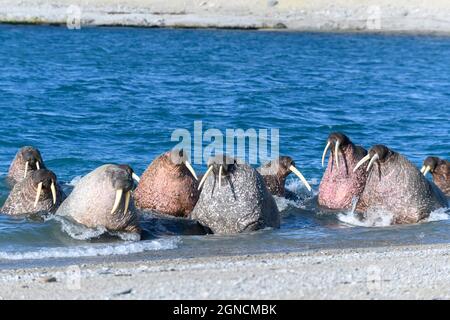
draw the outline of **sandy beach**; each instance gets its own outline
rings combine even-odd
[[[68,25],[71,29],[86,26],[128,26],[161,27],[214,28],[273,29],[282,29],[304,31],[350,31],[383,32],[436,33],[450,33],[450,2],[443,0],[424,1],[420,0],[339,0],[335,1],[325,0],[310,1],[296,0],[251,0],[247,1],[235,0],[124,0],[120,1],[106,0],[91,1],[87,0],[24,0],[18,1],[0,0],[0,22],[12,23],[57,24]]]
[[[7,299],[269,299],[450,299],[450,248],[447,244],[426,246],[389,247],[311,251],[299,253],[283,253],[239,256],[225,256],[194,258],[147,260],[131,262],[115,262],[51,268],[47,267],[14,270],[2,270],[0,277],[0,299]]]

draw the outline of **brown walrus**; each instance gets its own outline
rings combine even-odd
[[[72,192],[59,208],[56,213],[57,215],[69,217],[80,224],[90,228],[103,227],[109,231],[120,231],[136,233],[140,233],[139,220],[139,216],[134,204],[131,194],[133,186],[133,171],[128,165],[120,165],[108,164],[100,167],[85,176],[77,183]]]
[[[257,171],[261,174],[268,189],[271,194],[281,197],[285,197],[286,195],[285,183],[286,179],[290,173],[294,173],[302,182],[311,193],[312,188],[304,177],[302,173],[296,168],[295,163],[291,157],[287,156],[281,156],[276,159],[269,162],[258,168]]]
[[[46,169],[45,165],[43,161],[39,150],[31,146],[27,146],[20,149],[15,156],[15,157],[11,164],[9,169],[7,178],[8,182],[11,186],[23,180],[33,172],[40,169]]]
[[[199,197],[198,184],[197,177],[187,158],[186,154],[181,150],[172,150],[161,155],[153,161],[141,176],[140,181],[133,195],[135,200],[136,207],[143,210],[149,210],[164,214],[175,216],[186,217],[191,213]]]
[[[5,214],[14,215],[30,215],[40,213],[54,213],[63,201],[65,196],[57,181],[56,175],[50,171],[45,169],[41,169],[26,175],[28,176],[21,181],[15,184],[6,201],[0,211]]]
[[[324,166],[326,154],[331,148],[331,155],[329,158],[328,165],[319,186],[318,201],[319,206],[323,208],[335,210],[344,209],[349,209],[352,207],[353,199],[357,199],[363,192],[367,176],[365,164],[361,166],[358,170],[353,171],[359,161],[367,155],[367,151],[363,148],[354,144],[347,136],[338,132],[329,134],[326,146],[323,153],[322,160],[322,166]]]
[[[421,171],[425,176],[430,172],[433,178],[433,182],[442,190],[447,197],[450,197],[450,161],[445,160],[437,157],[428,157],[424,162]]]
[[[360,161],[354,170],[356,170],[364,163],[370,161],[366,170],[369,172],[364,190],[360,197],[356,207],[356,211],[361,214],[363,218],[368,218],[369,215],[376,214],[380,211],[392,214],[392,224],[399,224],[416,223],[428,217],[432,211],[441,208],[447,207],[447,201],[442,193],[433,182],[428,181],[413,163],[400,154],[383,145],[375,145],[370,150],[367,156]]]

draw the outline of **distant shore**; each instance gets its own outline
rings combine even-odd
[[[220,28],[286,30],[301,31],[343,31],[376,32],[435,33],[450,34],[450,2],[446,0],[431,0],[427,1],[417,0],[321,0],[312,1],[296,0],[166,0],[98,0],[94,1],[82,0],[24,0],[18,1],[0,0],[0,23],[52,24],[69,26],[74,29],[90,26],[114,26],[196,28]]]
[[[0,299],[450,299],[450,245],[431,245],[427,246],[386,247],[359,249],[321,250],[293,253],[281,253],[235,256],[227,256],[146,260],[128,262],[117,259],[107,262],[66,267],[44,267],[25,269],[2,270],[0,274]]]

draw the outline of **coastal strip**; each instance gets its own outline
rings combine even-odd
[[[450,245],[441,245],[392,247],[357,249],[322,250],[297,253],[282,253],[236,256],[226,256],[153,260],[103,262],[99,264],[85,264],[66,267],[43,267],[26,269],[4,270],[0,273],[0,299],[450,299]]]
[[[65,25],[72,30],[90,26],[122,26],[145,27],[256,29],[307,31],[336,31],[428,33],[450,34],[450,2],[446,0],[395,0],[317,0],[313,1],[299,0],[180,0],[124,0],[120,1],[108,0],[22,0],[18,1],[0,0],[0,23]]]

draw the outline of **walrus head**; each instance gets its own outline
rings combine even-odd
[[[367,175],[364,168],[354,169],[359,161],[368,153],[363,147],[354,145],[350,139],[345,134],[338,132],[334,132],[329,135],[327,141],[322,157],[322,166],[324,166],[327,153],[331,149],[331,155],[329,158],[328,165],[325,171],[319,187],[318,202],[319,206],[326,209],[338,210],[343,209],[347,209],[351,207],[354,198],[359,196],[363,191]]]
[[[173,150],[163,155],[163,157],[166,161],[170,162],[169,165],[173,166],[175,171],[176,170],[186,173],[187,173],[188,170],[189,172],[195,180],[198,180],[198,178],[195,171],[191,165],[187,154],[183,149],[179,150],[180,149],[173,149]]]
[[[203,225],[209,228],[213,233],[220,234],[230,234],[256,230],[268,227],[279,227],[280,218],[278,209],[273,197],[269,192],[262,177],[257,170],[240,160],[223,155],[217,155],[207,161],[208,168],[199,185],[202,190],[197,203],[190,217],[197,220]]]
[[[46,169],[40,153],[38,149],[30,146],[27,146],[20,149],[17,153],[14,160],[11,164],[9,171],[8,176],[13,184],[18,182],[27,177],[27,175],[37,170],[42,169]]]
[[[62,201],[65,196],[59,185],[55,173],[45,169],[39,169],[41,170],[34,171],[23,180],[15,184],[6,201],[1,211],[4,213],[12,215],[27,214],[34,214],[42,212],[54,213]]]
[[[57,212],[58,215],[69,216],[77,222],[91,228],[104,227],[110,231],[116,231],[139,232],[138,217],[132,197],[132,190],[134,185],[133,176],[133,170],[128,165],[120,165],[109,164],[100,167],[85,176],[77,183],[72,192],[59,208]]]
[[[421,169],[421,173],[423,173],[425,177],[429,172],[433,174],[435,171],[435,170],[442,160],[437,157],[427,157],[424,161]]]
[[[311,192],[312,188],[308,182],[300,171],[296,166],[294,161],[291,157],[287,156],[281,156],[276,159],[269,162],[257,169],[263,177],[267,187],[271,193],[280,196],[284,196],[285,190],[285,180],[289,174],[293,173],[300,179],[307,189]]]
[[[365,163],[370,160],[370,161],[366,169],[367,173],[368,172],[372,169],[374,163],[376,162],[380,164],[384,163],[390,159],[390,157],[394,155],[394,152],[392,151],[387,147],[383,145],[375,145],[370,149],[368,154],[362,159],[360,160],[352,172],[356,172],[358,169],[360,167]]]

